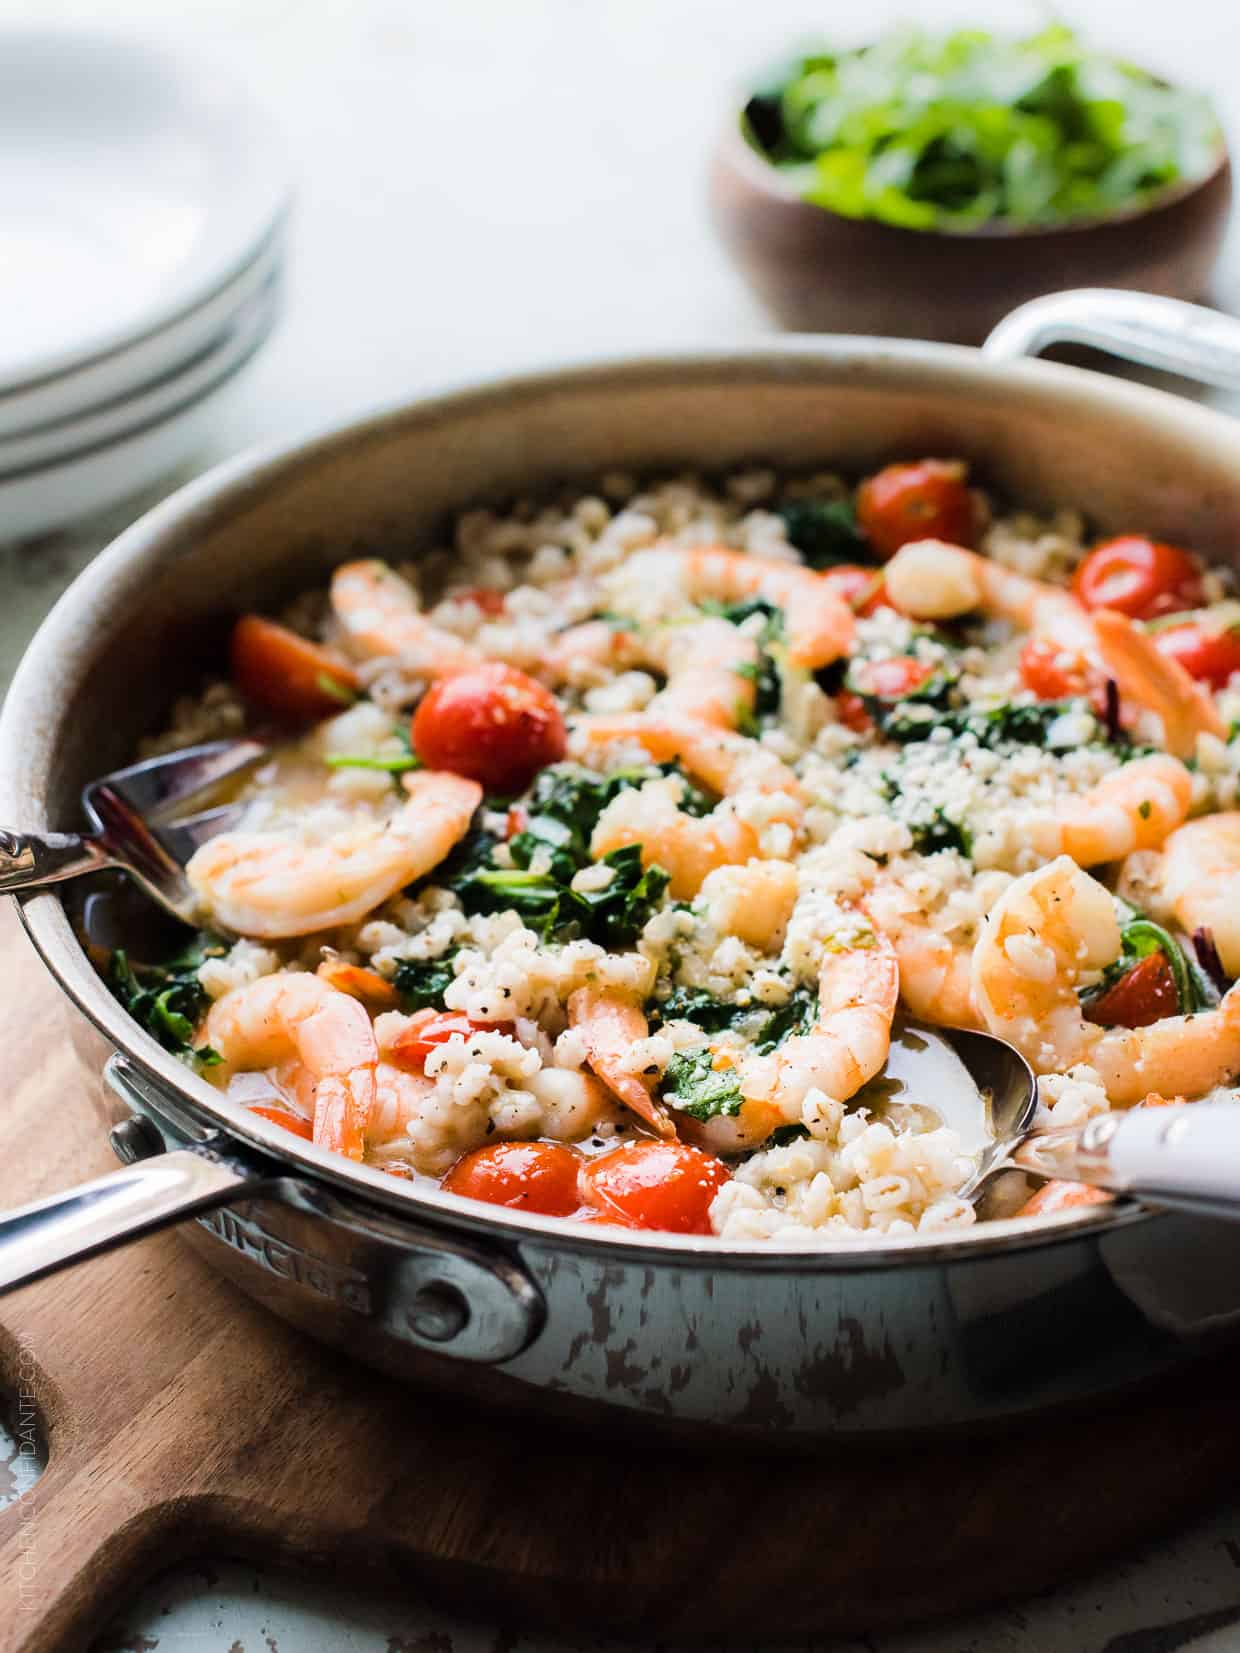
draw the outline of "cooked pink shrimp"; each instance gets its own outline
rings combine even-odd
[[[280,972],[234,989],[213,1004],[205,1020],[205,1040],[223,1059],[212,1075],[222,1083],[239,1071],[264,1071],[296,1059],[309,1076],[313,1091],[313,1141],[360,1161],[375,1104],[378,1052],[370,1016],[358,1001],[336,990],[313,974]],[[306,1101],[306,1088],[297,1092]]]
[[[1078,1063],[1095,1068],[1112,1103],[1123,1106],[1140,1102],[1152,1092],[1198,1097],[1240,1071],[1240,990],[1233,988],[1217,1008],[1191,1016],[1171,1016],[1141,1028],[1103,1027],[1084,1020],[1077,987],[1116,959],[1122,946],[1112,894],[1065,855],[1013,881],[994,906],[974,952],[973,995],[987,1029],[1012,1042],[1039,1073],[1064,1072]]]
[[[1057,845],[1040,845],[1046,855],[1062,852],[1084,867],[1119,859],[1136,850],[1156,849],[1186,819],[1191,799],[1192,775],[1177,758],[1154,753],[1121,766],[1085,794],[1065,799],[1056,806]]]
[[[1227,975],[1240,978],[1240,812],[1230,811],[1198,819],[1179,827],[1166,840],[1156,876],[1162,893],[1182,927],[1190,933],[1201,927],[1209,931]]]
[[[917,909],[908,894],[896,880],[878,878],[864,904],[877,929],[888,938],[896,954],[900,977],[900,1001],[915,1018],[946,1026],[977,1028],[982,1024],[972,994],[972,942],[950,937],[935,928],[931,915]]]
[[[1064,645],[1092,655],[1095,642],[1088,614],[1068,591],[1023,575],[983,555],[943,541],[928,539],[905,544],[884,567],[885,588],[894,606],[908,617],[925,620],[942,620],[979,612],[1004,620],[1021,629],[1052,637]]]
[[[477,663],[482,657],[479,651],[446,629],[434,625],[419,608],[411,585],[381,560],[364,560],[341,565],[334,573],[331,584],[331,603],[347,646],[355,656],[363,658],[393,657],[414,670],[433,676]]]
[[[675,582],[690,602],[714,601],[732,603],[752,597],[763,598],[783,611],[788,658],[791,665],[814,670],[849,654],[854,634],[854,613],[825,575],[799,565],[714,546],[686,548],[661,544],[635,553],[623,566],[626,581],[641,582],[647,573],[653,583],[666,584],[669,570],[674,573]]]
[[[680,720],[675,723],[636,716],[582,719],[576,727],[590,744],[629,739],[638,742],[657,762],[677,761],[709,787],[724,794],[722,802],[705,817],[690,816],[677,806],[668,788],[657,783],[621,792],[601,813],[591,840],[591,854],[597,858],[630,844],[641,845],[643,865],[661,865],[671,876],[670,892],[675,899],[692,899],[709,873],[719,866],[742,864],[763,853],[760,828],[738,815],[730,795],[746,790],[766,795],[762,811],[764,824],[795,826],[802,816],[801,787],[795,776],[778,758],[742,735]]]
[[[621,670],[643,665],[653,666],[667,678],[666,686],[650,702],[647,715],[696,719],[718,727],[734,728],[754,709],[760,652],[757,642],[727,620],[715,615],[651,628],[641,635],[603,621],[588,621],[561,634],[553,642],[547,667],[555,679],[580,683],[590,672],[605,667]]]
[[[401,777],[409,798],[388,821],[368,819],[318,844],[299,843],[282,832],[226,832],[201,845],[186,867],[187,877],[213,920],[237,934],[263,939],[293,937],[356,922],[415,879],[432,870],[464,835],[483,796],[479,784],[448,772],[418,770]]]
[[[1225,740],[1228,728],[1207,688],[1193,679],[1181,664],[1158,649],[1154,639],[1125,615],[1102,609],[1091,617],[1103,663],[1116,682],[1121,697],[1152,711],[1160,720],[1164,747],[1178,758],[1194,757],[1199,733],[1208,733]]]
[[[848,1099],[881,1070],[889,1053],[891,1028],[899,994],[899,972],[895,951],[887,936],[868,928],[824,951],[819,972],[819,1008],[817,1022],[807,1034],[791,1037],[771,1055],[744,1058],[737,1069],[737,1080],[744,1100],[735,1116],[721,1114],[686,1132],[721,1153],[735,1153],[761,1144],[782,1124],[800,1122],[806,1094],[815,1087],[838,1102]]]
[[[634,1072],[630,1065],[634,1046],[648,1037],[647,1017],[635,1002],[616,992],[587,987],[575,990],[568,999],[569,1024],[586,1039],[588,1066],[623,1103],[662,1136],[675,1135],[675,1129],[666,1111],[653,1095],[654,1077]]]

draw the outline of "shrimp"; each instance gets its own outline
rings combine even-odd
[[[553,645],[547,665],[556,680],[580,681],[593,669],[608,667],[623,670],[639,665],[650,665],[667,677],[667,686],[652,698],[647,715],[689,718],[722,728],[734,728],[754,711],[760,650],[756,641],[724,618],[711,616],[694,621],[657,627],[640,636],[602,621],[587,621],[560,634]]]
[[[928,539],[905,544],[884,567],[884,582],[893,606],[913,619],[938,620],[953,618],[978,611],[1005,620],[1017,628],[1050,636],[1063,645],[1092,655],[1096,648],[1088,614],[1072,595],[1061,588],[1029,578],[981,554],[938,540]]]
[[[624,565],[625,582],[667,585],[669,572],[690,601],[736,602],[760,597],[783,611],[788,661],[793,666],[814,670],[848,655],[854,638],[854,613],[826,576],[800,565],[714,546],[684,548],[664,545],[638,551]]]
[[[734,936],[747,945],[764,952],[778,952],[799,894],[797,867],[789,861],[774,858],[766,860],[754,860],[742,865],[716,867],[704,880],[699,893],[711,924],[720,935]]]
[[[1166,840],[1156,875],[1162,894],[1182,927],[1190,933],[1200,928],[1208,930],[1227,975],[1240,978],[1240,812],[1232,811],[1208,816],[1179,827]]]
[[[1101,1027],[1085,1020],[1077,992],[1079,982],[1114,961],[1121,951],[1120,929],[1111,893],[1065,855],[1013,881],[991,911],[985,931],[973,953],[973,994],[986,1028],[1012,1042],[1038,1072],[1063,1072],[1080,1062],[1096,1069],[1110,1100],[1120,1106],[1138,1103],[1154,1091],[1198,1097],[1240,1070],[1240,991],[1232,989],[1217,1008],[1192,1016],[1171,1016],[1141,1028]]]
[[[298,972],[270,975],[230,991],[213,1004],[205,1020],[205,1041],[222,1057],[214,1076],[224,1083],[236,1071],[262,1071],[295,1060],[304,1070],[302,1085],[295,1087],[303,1101],[313,1101],[313,1142],[360,1161],[375,1106],[378,1051],[370,1016],[359,1002],[311,974]]]
[[[448,630],[434,625],[420,610],[411,585],[381,560],[365,560],[345,564],[336,569],[331,582],[331,604],[348,648],[360,659],[394,657],[418,672],[436,676],[476,664],[483,658],[480,652]]]
[[[1225,740],[1228,728],[1208,690],[1190,676],[1180,662],[1160,652],[1153,637],[1124,615],[1103,609],[1091,617],[1100,653],[1122,696],[1156,714],[1162,726],[1162,743],[1168,752],[1185,759],[1195,755],[1198,734],[1206,732]]]
[[[1085,794],[1060,801],[1055,810],[1055,846],[1045,845],[1044,854],[1064,853],[1083,866],[1119,859],[1134,851],[1156,849],[1185,820],[1191,801],[1192,777],[1179,759],[1163,754],[1153,754],[1121,766]]]
[[[865,907],[877,929],[889,939],[898,961],[901,1001],[913,1017],[947,1027],[980,1028],[981,1020],[973,1000],[972,979],[972,944],[956,940],[935,928],[929,914],[916,910],[908,895],[896,881],[879,879],[865,901]]]
[[[847,1100],[882,1069],[889,1053],[891,1028],[899,993],[899,969],[891,941],[880,932],[868,929],[824,952],[819,971],[819,1008],[816,1022],[808,1033],[791,1037],[771,1055],[746,1057],[737,1068],[737,1082],[744,1099],[736,1115],[718,1115],[690,1131],[693,1136],[719,1153],[737,1153],[761,1144],[779,1125],[800,1122],[805,1095],[815,1087],[837,1101]]]
[[[617,992],[585,987],[573,991],[568,1000],[569,1025],[581,1033],[587,1046],[587,1063],[604,1083],[623,1103],[662,1136],[675,1136],[675,1129],[666,1111],[653,1095],[653,1077],[633,1072],[629,1064],[634,1046],[648,1037],[648,1019],[636,1003]]]
[[[622,792],[601,812],[589,848],[596,859],[630,843],[641,846],[643,865],[660,864],[671,876],[670,890],[674,899],[693,899],[710,872],[723,865],[740,865],[762,855],[760,828],[738,814],[730,796],[745,791],[764,795],[761,811],[764,824],[783,823],[792,829],[800,820],[803,806],[800,782],[779,759],[746,737],[682,720],[672,722],[633,716],[584,719],[577,727],[588,744],[627,739],[638,741],[655,761],[678,761],[713,789],[724,794],[723,801],[705,817],[691,816],[678,808],[667,788],[655,784]]]
[[[388,821],[368,820],[338,833],[321,844],[300,844],[281,832],[225,832],[203,844],[187,864],[186,875],[204,907],[221,926],[247,937],[273,939],[302,935],[358,921],[413,880],[432,870],[464,835],[483,796],[480,785],[449,772],[418,770],[401,777],[409,798]]]
[[[1069,592],[1019,574],[976,553],[938,541],[928,540],[906,544],[884,568],[885,585],[894,605],[913,618],[930,620],[950,618],[979,610],[1058,644],[1114,678],[1122,698],[1155,714],[1162,725],[1164,747],[1175,756],[1192,757],[1200,731],[1224,737],[1227,729],[1208,691],[1194,681],[1179,663],[1160,653],[1152,637],[1126,616],[1106,609],[1089,614]]]

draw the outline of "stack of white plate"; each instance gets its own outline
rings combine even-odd
[[[289,189],[285,157],[268,123],[237,87],[193,60],[142,43],[55,29],[0,29],[0,142],[4,180],[0,230],[0,541],[53,529],[144,489],[188,460],[205,439],[224,395],[270,335],[279,307]]]

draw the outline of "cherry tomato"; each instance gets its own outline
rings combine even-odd
[[[279,1106],[256,1105],[247,1110],[278,1125],[295,1135],[305,1140],[313,1140],[313,1131],[311,1122],[300,1115]]]
[[[884,577],[881,571],[859,565],[842,564],[824,571],[825,579],[851,607],[859,617],[868,617],[884,606],[892,606],[886,590]]]
[[[509,840],[527,829],[529,822],[529,811],[521,805],[511,805],[507,812],[505,826],[505,839]]]
[[[1191,622],[1181,625],[1174,625],[1156,633],[1155,642],[1160,652],[1176,660],[1194,678],[1205,682],[1215,689],[1225,688],[1234,673],[1240,671],[1240,632],[1204,622]]]
[[[1143,1027],[1179,1012],[1179,1000],[1171,967],[1164,953],[1159,950],[1142,959],[1102,995],[1087,1006],[1084,1013],[1087,1020],[1105,1026]]]
[[[411,737],[414,750],[428,768],[451,771],[475,780],[494,794],[522,793],[541,769],[565,756],[567,740],[564,720],[554,696],[543,686],[517,669],[493,661],[439,679],[425,695],[412,718]]]
[[[1022,651],[1019,664],[1020,675],[1024,685],[1042,700],[1055,700],[1092,693],[1097,675],[1084,656],[1064,649],[1044,639],[1031,638]]]
[[[459,1159],[444,1176],[441,1186],[450,1193],[550,1216],[568,1216],[577,1212],[581,1204],[577,1190],[581,1156],[559,1143],[535,1142],[501,1142],[475,1150]]]
[[[890,465],[862,482],[857,493],[857,521],[879,558],[888,560],[906,543],[931,537],[971,548],[979,528],[976,502],[966,483],[966,467],[962,462],[928,459],[917,462]]]
[[[390,1054],[399,1065],[420,1073],[424,1067],[426,1059],[434,1048],[457,1036],[468,1038],[477,1032],[511,1030],[512,1022],[485,1022],[473,1019],[464,1013],[442,1012],[426,1009],[413,1015],[389,1047]]]
[[[230,675],[243,697],[259,710],[285,723],[309,723],[338,712],[356,698],[358,683],[353,667],[332,651],[258,615],[247,614],[235,623],[230,642]]]
[[[835,699],[836,716],[839,722],[856,733],[867,733],[873,726],[873,721],[861,697],[848,691],[842,691]]]
[[[496,616],[504,612],[506,607],[506,598],[504,593],[492,588],[476,587],[457,594],[456,600],[471,602],[487,616]]]
[[[722,1161],[707,1152],[677,1141],[645,1141],[630,1144],[593,1160],[580,1174],[581,1194],[588,1203],[628,1227],[681,1233],[710,1234],[709,1205],[731,1175]]]
[[[935,667],[909,656],[897,656],[886,660],[863,662],[854,667],[850,677],[861,693],[887,700],[901,699],[916,691],[933,675]]]
[[[1054,1180],[1043,1185],[1015,1214],[1019,1216],[1047,1215],[1064,1210],[1109,1202],[1112,1196],[1100,1189],[1070,1182]]]
[[[1095,547],[1079,566],[1073,580],[1073,592],[1086,609],[1110,608],[1139,620],[1200,606],[1204,596],[1201,573],[1194,558],[1187,551],[1134,534],[1109,539]]]

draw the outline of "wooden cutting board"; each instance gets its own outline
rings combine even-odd
[[[0,1653],[73,1653],[144,1578],[178,1558],[207,1554],[261,1555],[409,1599],[432,1593],[509,1624],[587,1625],[641,1638],[727,1632],[767,1639],[813,1632],[878,1630],[1039,1590],[1174,1523],[1234,1486],[1240,1461],[1236,1408],[1240,1357],[1197,1367],[1160,1391],[990,1440],[777,1457],[625,1446],[492,1415],[379,1378],[306,1340],[229,1288],[171,1234],[145,1241],[0,1300],[0,1370],[11,1393],[22,1383],[36,1392],[49,1444],[49,1467],[31,1492],[0,1514]],[[0,910],[0,1046],[6,1069],[0,1132],[0,1207],[112,1168],[94,1099],[86,1095],[65,1033],[72,1016],[4,903]]]

